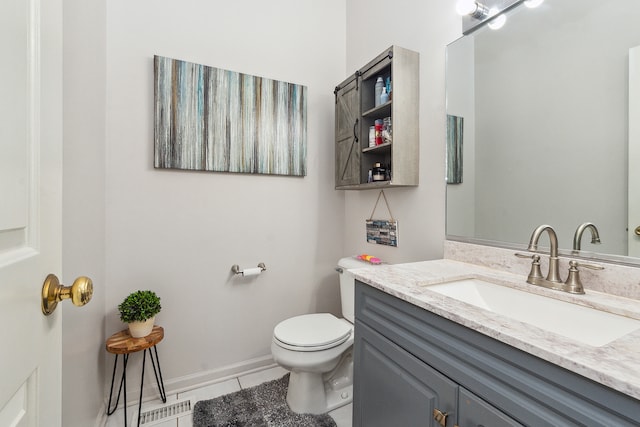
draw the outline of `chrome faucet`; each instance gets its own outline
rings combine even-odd
[[[545,280],[552,283],[562,283],[559,272],[558,247],[558,242],[556,233],[552,226],[548,225],[541,225],[535,229],[531,236],[528,248],[529,251],[536,251],[539,239],[543,232],[547,231],[549,236],[550,246],[549,267],[547,276]],[[538,282],[533,284],[539,284]]]
[[[527,278],[528,283],[566,292],[577,294],[584,294],[584,289],[580,279],[578,267],[584,267],[596,270],[602,270],[604,267],[597,265],[582,263],[572,260],[569,263],[569,273],[566,281],[564,283],[560,278],[559,270],[558,247],[558,240],[554,229],[549,225],[541,225],[535,229],[531,236],[528,248],[528,251],[537,251],[538,242],[542,234],[547,231],[550,243],[549,268],[546,278],[542,275],[540,267],[540,255],[536,254],[531,255],[527,254],[516,253],[515,255],[522,258],[532,258],[531,270]],[[583,228],[580,233],[580,238],[584,229],[589,228],[590,223],[585,223]],[[597,229],[593,227],[597,234]]]
[[[578,227],[574,235],[573,244],[573,250],[577,251],[581,250],[581,244],[582,236],[585,230],[589,229],[591,233],[591,244],[601,244],[598,228],[593,223],[589,222],[585,222]]]

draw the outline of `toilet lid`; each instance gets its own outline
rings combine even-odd
[[[339,319],[329,313],[317,313],[298,316],[287,319],[279,323],[274,329],[274,337],[281,342],[296,347],[330,347],[338,345],[345,341],[351,334],[352,328],[349,323]]]

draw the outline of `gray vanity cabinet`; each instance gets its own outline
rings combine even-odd
[[[356,189],[385,188],[397,186],[418,186],[419,179],[419,53],[396,46],[391,46],[342,82],[335,89],[335,189]],[[376,120],[385,121],[391,124],[391,137],[377,145],[370,146],[369,141],[370,128],[375,126]],[[376,81],[381,78],[386,89],[388,80],[391,89],[390,100],[380,104],[376,102]],[[380,163],[390,174],[389,179],[369,182],[368,172],[376,163]]]
[[[426,364],[365,325],[361,324],[356,335],[356,367],[358,380],[355,384],[354,397],[354,414],[357,426],[376,427],[400,426],[404,427],[419,426],[454,426],[451,420],[459,413],[460,419],[459,426],[515,427],[521,425]],[[444,417],[441,425],[434,417],[438,411]]]
[[[356,288],[356,310],[354,360],[354,427],[397,426],[469,427],[482,425],[486,427],[519,426],[548,427],[576,426],[627,427],[640,425],[640,401],[609,388],[380,291],[358,281]],[[443,425],[434,420],[434,408],[449,415]]]

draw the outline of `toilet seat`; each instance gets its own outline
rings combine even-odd
[[[349,322],[338,318],[329,313],[317,313],[298,316],[287,319],[279,323],[274,329],[274,342],[281,347],[295,351],[319,351],[335,347],[343,343],[351,336],[353,328]]]

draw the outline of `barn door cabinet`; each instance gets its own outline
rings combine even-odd
[[[640,421],[640,401],[465,327],[357,281],[356,288],[356,312],[354,354],[354,427],[422,426],[437,427],[518,427],[525,426],[548,427],[588,426],[593,427],[625,427],[638,426]]]
[[[338,85],[335,90],[335,189],[355,189],[384,188],[398,186],[417,186],[419,177],[419,53],[396,46],[392,46]],[[369,132],[376,119],[391,118],[392,130],[391,142],[385,142],[373,147],[369,147]],[[392,92],[388,101],[380,105],[375,104],[375,87],[378,77],[382,77],[384,84],[390,79]],[[378,162],[390,171],[390,179],[382,181],[369,182],[369,170]]]

